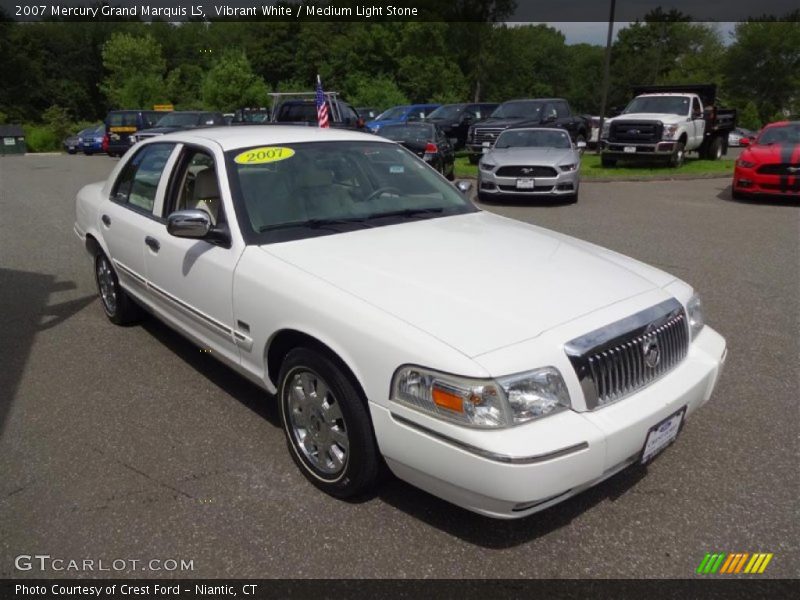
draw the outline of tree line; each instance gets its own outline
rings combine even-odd
[[[135,21],[19,23],[0,18],[0,121],[38,123],[66,118],[73,121],[100,120],[110,108],[136,108],[171,102],[177,109],[209,109],[229,111],[242,106],[268,105],[268,91],[311,91],[318,72],[326,90],[339,90],[352,105],[384,107],[411,102],[501,101],[516,97],[565,96],[579,113],[600,114],[604,51],[602,45],[567,44],[562,32],[543,24],[508,25],[495,23],[423,22],[394,23],[306,22],[187,22],[180,24]],[[688,21],[681,13],[657,10],[620,31],[612,49],[609,107],[627,104],[633,84],[716,82],[722,104],[740,109],[740,123],[754,128],[787,112],[800,113],[800,10],[779,20],[738,23],[729,38],[713,25]]]

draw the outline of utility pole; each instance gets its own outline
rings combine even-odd
[[[610,12],[608,25],[607,40],[605,53],[601,108],[596,151],[599,154],[601,150],[601,138],[607,106],[610,74],[610,64],[615,12],[615,6],[616,0],[610,0]]]

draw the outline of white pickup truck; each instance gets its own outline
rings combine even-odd
[[[673,168],[683,164],[686,152],[697,151],[702,158],[716,160],[727,153],[727,136],[736,126],[736,111],[732,109],[719,109],[714,105],[716,85],[686,85],[682,86],[653,86],[634,88],[636,96],[618,116],[605,121],[601,135],[601,158],[603,167],[614,167],[619,159],[651,160],[665,158]]]

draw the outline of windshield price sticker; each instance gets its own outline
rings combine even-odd
[[[238,154],[233,160],[238,164],[249,165],[271,163],[291,158],[296,153],[293,149],[285,147],[259,147]]]

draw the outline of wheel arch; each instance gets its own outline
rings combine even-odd
[[[278,378],[284,357],[293,349],[299,347],[306,347],[324,354],[339,366],[361,393],[363,400],[368,399],[365,390],[355,368],[351,365],[351,361],[344,358],[341,351],[336,350],[329,344],[315,336],[295,328],[285,328],[277,331],[270,336],[264,349],[264,361],[266,368],[266,376],[269,382],[278,390],[279,384]]]

